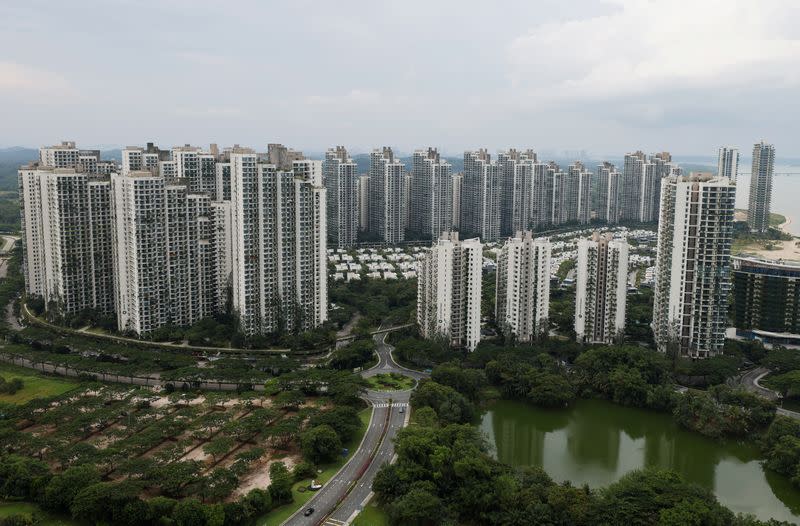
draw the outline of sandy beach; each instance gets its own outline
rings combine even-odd
[[[788,260],[800,261],[800,239],[792,233],[790,228],[793,223],[791,216],[782,214],[785,218],[784,222],[777,227],[782,231],[794,237],[791,241],[772,241],[773,250],[764,249],[762,244],[754,244],[741,248],[735,255],[745,253],[768,259],[777,260],[779,259]],[[738,221],[742,221],[746,220],[746,212],[737,210],[734,218]]]

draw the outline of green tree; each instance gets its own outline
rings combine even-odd
[[[326,424],[322,424],[314,427],[302,433],[300,439],[301,447],[304,457],[317,464],[327,462],[333,461],[342,449],[342,444],[340,439],[335,430],[330,426]]]
[[[439,497],[424,489],[420,488],[413,488],[406,493],[389,506],[388,512],[391,524],[425,526],[439,524],[442,518],[444,509],[441,501]]]
[[[270,482],[268,489],[272,502],[278,505],[292,502],[293,498],[292,493],[292,478],[291,474],[283,462],[275,462],[270,465]]]
[[[175,526],[202,526],[207,525],[205,507],[197,498],[188,498],[178,502],[175,506],[172,513],[172,518],[175,522]]]
[[[56,511],[67,511],[75,497],[83,488],[100,482],[100,477],[96,469],[92,466],[85,465],[67,468],[63,473],[54,475],[46,486],[40,503],[44,508]]]

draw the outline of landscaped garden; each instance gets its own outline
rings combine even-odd
[[[395,391],[412,389],[416,383],[414,379],[398,373],[381,373],[374,376],[368,377],[367,380],[371,389],[379,391]]]

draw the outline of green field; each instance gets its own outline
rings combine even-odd
[[[397,373],[381,373],[367,378],[370,388],[381,391],[388,391],[407,390],[413,388],[415,384],[415,380],[407,376]]]
[[[299,489],[310,485],[312,479],[308,479],[295,483],[292,493],[295,500],[291,503],[273,510],[256,522],[257,526],[279,526],[313,497],[314,492],[308,491],[299,492]],[[359,413],[363,426],[362,430],[354,439],[351,443],[347,445],[349,452],[347,456],[333,463],[323,466],[323,471],[316,476],[315,481],[323,484],[329,481],[352,456],[358,447],[369,424],[372,412],[371,408],[366,408]]]
[[[388,516],[384,510],[371,501],[363,510],[362,512],[358,514],[353,522],[353,526],[389,526],[389,521]]]
[[[777,227],[784,223],[786,220],[785,216],[782,215],[777,213],[770,213],[769,226],[776,227]]]
[[[36,398],[44,398],[60,395],[77,387],[77,383],[69,380],[44,376],[32,370],[7,364],[0,363],[0,374],[7,382],[13,378],[20,378],[24,385],[22,389],[12,395],[8,394],[0,394],[0,403],[22,404]]]
[[[0,502],[0,520],[13,515],[23,515],[30,518],[35,514],[39,520],[35,523],[40,526],[72,526],[77,523],[67,518],[57,517],[43,511],[35,504],[24,502]]]

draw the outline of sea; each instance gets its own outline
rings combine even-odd
[[[800,236],[800,165],[776,165],[774,169],[771,208],[771,212],[783,215],[792,220],[787,229],[794,235]],[[748,209],[749,189],[751,177],[749,173],[743,174],[741,171],[749,170],[749,164],[740,163],[740,173],[737,178],[736,209]]]

